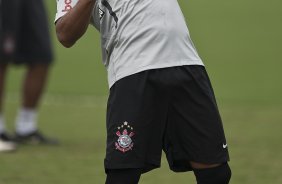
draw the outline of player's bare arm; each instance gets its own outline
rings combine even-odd
[[[88,27],[90,20],[92,11],[96,0],[79,0],[77,4],[71,9],[62,17],[56,22],[56,29],[57,37],[61,44],[66,47],[68,48],[74,45],[79,38],[85,33]]]

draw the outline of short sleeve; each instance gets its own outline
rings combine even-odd
[[[76,5],[79,0],[57,0],[57,12],[55,18],[55,22],[60,18],[63,16]]]
[[[96,2],[93,9],[90,21],[90,24],[94,26],[99,32],[100,30],[100,19],[99,6],[99,2],[96,0]]]

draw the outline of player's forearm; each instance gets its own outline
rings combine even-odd
[[[57,37],[61,44],[68,48],[74,45],[77,40],[85,33],[88,27],[91,15],[92,10],[96,0],[79,0],[75,7],[74,8],[70,10],[67,14],[60,18],[56,23],[56,29]]]

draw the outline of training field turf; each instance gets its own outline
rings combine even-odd
[[[196,0],[179,0],[189,25],[192,38],[201,56],[205,63],[215,90],[224,125],[229,147],[231,159],[230,165],[233,171],[232,184],[282,184],[282,148],[281,144],[282,136],[282,86],[281,82],[282,54],[282,0],[276,0],[233,0],[229,1],[217,0],[210,1]],[[105,115],[107,96],[108,92],[105,71],[101,63],[101,59],[98,33],[92,28],[88,31],[86,36],[70,49],[65,49],[56,42],[52,21],[55,11],[55,0],[46,1],[48,6],[56,56],[56,61],[50,76],[49,84],[43,97],[39,115],[40,127],[46,134],[58,137],[62,144],[56,147],[34,146],[20,146],[17,152],[9,154],[0,153],[0,184],[100,184],[104,183],[105,174],[103,168],[103,162],[105,146]],[[9,130],[13,132],[14,118],[20,102],[19,95],[20,83],[24,70],[20,68],[14,68],[8,73],[5,113]],[[195,183],[193,173],[176,174],[169,171],[164,155],[163,154],[162,167],[142,176],[140,184],[182,184]]]

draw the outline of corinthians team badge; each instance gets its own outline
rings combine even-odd
[[[118,132],[117,130],[116,134],[118,137],[117,143],[116,141],[115,144],[116,149],[124,153],[130,150],[132,150],[134,144],[131,138],[134,136],[133,127],[132,127],[127,123],[129,122],[125,122],[120,126],[118,128]]]

